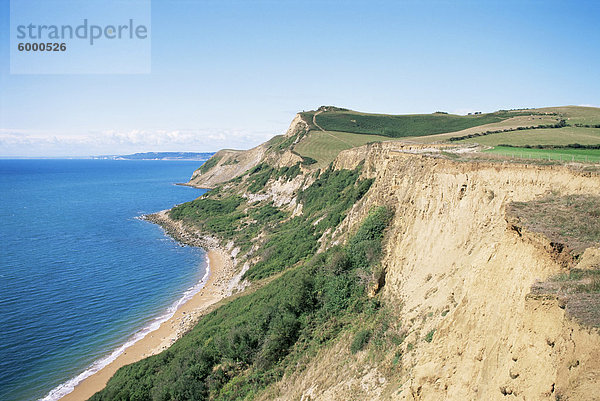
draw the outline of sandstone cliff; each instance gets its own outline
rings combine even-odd
[[[352,356],[348,350],[349,337],[326,348],[301,371],[286,377],[267,391],[263,398],[315,400],[350,399],[447,400],[502,400],[506,399],[531,400],[600,400],[600,336],[596,328],[581,326],[568,315],[557,296],[531,294],[531,286],[567,268],[544,237],[509,224],[505,209],[510,202],[531,200],[553,191],[562,194],[600,194],[600,176],[575,172],[567,167],[472,162],[465,163],[399,152],[395,143],[370,145],[342,152],[336,161],[337,168],[351,168],[364,161],[363,174],[376,180],[365,198],[353,208],[337,234],[352,230],[373,205],[390,205],[395,211],[395,219],[387,237],[387,246],[383,264],[385,278],[380,297],[395,310],[394,326],[405,338],[395,351],[385,355],[367,351]],[[588,252],[594,260],[598,264],[598,253]]]

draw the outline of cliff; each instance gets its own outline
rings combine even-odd
[[[217,185],[228,181],[246,172],[263,161],[267,161],[278,166],[290,166],[302,161],[301,157],[291,152],[288,148],[291,143],[308,132],[308,125],[298,113],[295,117],[284,135],[275,137],[267,142],[248,150],[233,150],[227,149],[218,151],[201,167],[195,171],[187,185],[202,188],[213,188]]]
[[[285,378],[269,395],[278,394],[278,399],[389,399],[418,400],[513,399],[600,399],[600,337],[596,328],[582,326],[565,313],[565,307],[558,297],[532,294],[533,285],[565,270],[564,263],[547,238],[510,225],[505,210],[511,202],[527,202],[552,191],[561,195],[584,194],[599,196],[600,177],[575,172],[565,167],[487,163],[462,163],[398,152],[389,144],[370,146],[346,151],[339,156],[336,165],[347,168],[365,159],[365,173],[373,176],[375,180],[366,198],[351,211],[339,231],[349,231],[364,216],[372,205],[385,204],[395,209],[395,217],[388,233],[384,259],[385,284],[381,290],[384,301],[396,308],[397,330],[405,338],[400,346],[377,358],[367,355],[352,356],[348,351],[348,338],[322,352],[304,371]],[[599,265],[600,259],[596,253],[584,262]],[[393,360],[400,355],[402,363],[394,366]]]
[[[216,188],[197,200],[172,208],[170,218],[212,237],[235,256],[236,288],[241,291],[208,316],[168,351],[120,372],[95,399],[104,399],[139,387],[139,380],[144,380],[144,393],[180,399],[335,400],[339,399],[400,400],[506,400],[581,400],[600,399],[600,223],[600,176],[577,165],[548,164],[485,160],[456,155],[473,150],[452,145],[389,141],[339,149],[328,168],[319,168],[295,151],[293,146],[315,132],[315,114],[298,114],[286,134],[248,151],[220,151],[191,178],[190,185]],[[569,218],[586,229],[579,232],[566,222]],[[574,214],[562,216],[560,207],[564,206]],[[586,208],[570,207],[580,201]]]

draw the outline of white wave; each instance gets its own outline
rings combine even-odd
[[[96,373],[115,360],[128,348],[140,340],[150,333],[158,329],[160,325],[172,317],[178,308],[190,299],[203,288],[207,281],[210,273],[210,268],[208,252],[205,257],[206,263],[206,272],[200,281],[195,285],[184,292],[182,296],[168,308],[164,314],[154,319],[147,325],[137,332],[121,346],[116,349],[110,354],[93,362],[86,370],[50,391],[46,396],[37,401],[56,401],[73,391],[76,386],[84,380]]]

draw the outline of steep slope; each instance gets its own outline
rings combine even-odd
[[[600,325],[586,313],[600,305],[600,290],[578,295],[575,307],[553,282],[558,276],[586,269],[593,277],[600,269],[600,235],[591,231],[576,259],[559,237],[548,238],[525,219],[521,220],[511,211],[522,202],[533,207],[549,194],[560,199],[597,199],[600,195],[600,175],[572,166],[475,161],[448,154],[456,144],[436,145],[389,141],[342,150],[326,169],[295,153],[294,146],[304,140],[316,119],[298,114],[287,133],[245,153],[222,152],[195,177],[195,185],[216,187],[201,198],[173,208],[167,216],[189,229],[192,236],[209,235],[232,255],[237,275],[230,288],[241,291],[198,322],[197,326],[166,352],[121,369],[94,400],[129,399],[199,399],[328,400],[347,399],[454,400],[477,399],[561,400],[600,399]],[[323,113],[348,111],[324,109]]]
[[[293,120],[285,135],[275,137],[267,142],[248,150],[221,150],[214,155],[205,164],[195,171],[187,185],[202,188],[213,188],[217,185],[230,180],[246,172],[264,161],[276,166],[291,166],[302,161],[302,157],[291,152],[290,145],[308,131],[308,125],[298,113]]]
[[[346,167],[365,157],[365,169],[376,178],[364,202],[352,211],[339,231],[346,231],[374,204],[386,204],[396,208],[383,262],[386,273],[382,291],[385,302],[403,308],[396,316],[399,331],[406,337],[403,343],[376,362],[365,356],[353,357],[348,351],[348,338],[324,351],[302,373],[288,376],[268,394],[279,394],[279,399],[387,399],[426,400],[503,399],[507,396],[518,399],[600,399],[600,338],[597,329],[582,327],[565,315],[564,307],[556,296],[530,294],[532,285],[564,270],[564,264],[549,240],[508,224],[504,209],[511,202],[532,200],[552,190],[561,194],[600,194],[600,177],[575,173],[565,168],[477,163],[460,163],[395,152],[392,144],[342,152],[337,160]]]

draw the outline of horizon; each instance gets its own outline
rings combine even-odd
[[[61,159],[66,160],[70,159],[77,160],[88,160],[104,158],[127,156],[136,154],[155,153],[194,153],[198,154],[205,153],[210,153],[214,154],[221,150],[246,150],[250,148],[241,149],[225,148],[218,148],[220,149],[202,151],[188,150],[172,150],[164,151],[159,149],[153,150],[141,150],[128,153],[114,153],[70,155],[46,155],[34,156],[12,155],[5,156],[0,154],[0,160],[46,160]],[[592,108],[596,108],[600,109],[598,106],[588,105],[582,105],[543,106],[539,107],[540,108],[573,107]],[[414,115],[423,114],[423,115],[439,113],[440,112],[453,115],[459,115],[464,116],[473,113],[469,112],[463,114],[447,113],[440,109],[439,111],[428,113],[415,113]],[[168,159],[167,161],[180,161],[193,160],[195,159]],[[256,146],[267,141],[273,137],[281,134],[275,134],[264,141],[252,146]],[[515,108],[514,110],[534,110],[531,108]],[[498,110],[482,112],[485,114],[502,110]],[[399,115],[412,115],[414,114],[396,114]],[[317,110],[319,107],[315,107],[313,110]],[[329,106],[338,107],[340,106],[330,105]],[[360,110],[350,110],[360,112]],[[371,114],[379,114],[377,113],[368,113]]]
[[[559,1],[521,3],[492,1],[486,3],[434,1],[427,2],[353,1],[342,4],[335,2],[224,2],[152,1],[150,73],[131,74],[10,74],[9,61],[13,45],[10,41],[10,0],[0,0],[0,53],[4,61],[0,69],[0,158],[77,158],[109,154],[116,155],[157,151],[214,152],[222,148],[247,149],[285,132],[295,114],[325,104],[371,113],[396,114],[428,114],[439,110],[451,113],[490,112],[502,109],[551,107],[570,105],[599,107],[600,81],[598,43],[600,28],[593,22],[600,5],[589,0],[566,4]],[[91,14],[100,21],[107,15]],[[50,0],[46,3],[60,4],[62,0]],[[39,15],[31,10],[33,22]],[[307,9],[314,8],[307,20]]]

